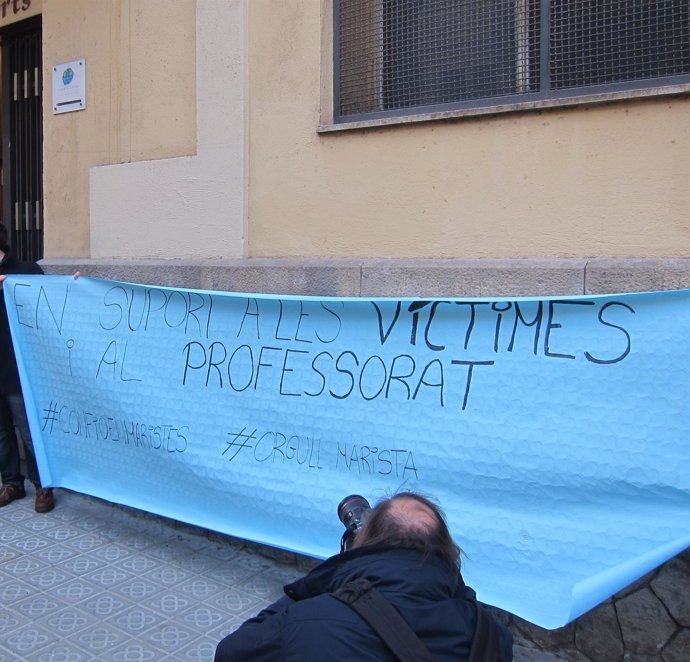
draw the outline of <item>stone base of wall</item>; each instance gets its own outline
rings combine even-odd
[[[201,262],[177,260],[111,260],[45,259],[41,263],[46,273],[69,274],[77,270],[88,276],[148,284],[226,291],[333,296],[451,297],[550,296],[680,289],[690,288],[690,259],[621,259],[607,258],[585,259],[525,259],[325,260],[288,258],[213,260]]]
[[[515,662],[690,662],[690,549],[686,551],[565,627],[552,631],[544,630],[504,612],[494,611],[512,630],[515,640]]]
[[[254,259],[193,262],[174,260],[44,260],[41,264],[48,274],[71,274],[78,270],[85,276],[156,285],[226,291],[325,296],[459,297],[556,296],[681,289],[690,288],[690,259],[597,259],[358,260],[304,260],[292,259]],[[494,611],[515,633],[515,662],[690,662],[690,551],[686,551],[564,628],[552,631],[542,629],[504,612]]]

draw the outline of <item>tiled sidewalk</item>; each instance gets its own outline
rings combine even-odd
[[[71,492],[56,489],[56,510],[42,516],[33,511],[33,489],[27,482],[27,497],[0,509],[0,662],[65,662],[212,661],[217,642],[246,619],[282,594],[282,586],[303,573],[310,563],[288,554],[271,559],[259,554],[254,546]]]

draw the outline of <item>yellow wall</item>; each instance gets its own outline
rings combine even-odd
[[[616,256],[682,257],[690,254],[690,98],[681,96],[594,106],[320,134],[317,127],[330,116],[330,0],[43,0],[45,244],[46,257],[142,258],[281,257],[571,257]],[[53,117],[50,96],[51,65],[83,57],[87,66],[87,110]],[[186,241],[180,255],[179,236]]]
[[[45,253],[47,257],[89,256],[89,170],[92,166],[194,154],[196,147],[196,120],[195,3],[178,0],[43,0],[44,130],[44,183]],[[53,116],[51,101],[51,65],[85,57],[87,108],[82,111]]]
[[[330,24],[326,19],[323,44],[319,1],[297,0],[282,3],[255,0],[249,4],[249,131],[248,250],[252,256],[493,257],[682,256],[690,254],[690,98],[635,101],[558,111],[525,112],[489,117],[317,135],[320,114],[327,116],[331,109],[318,107],[321,91],[331,86],[327,66],[321,79],[322,45],[328,47]]]
[[[196,151],[195,155],[92,167],[90,171],[90,250],[92,258],[173,259],[201,260],[244,256],[245,242],[246,141],[245,118],[246,97],[245,88],[245,4],[250,0],[196,0],[196,84],[194,100],[196,107]],[[162,61],[153,63],[152,76],[164,65]]]

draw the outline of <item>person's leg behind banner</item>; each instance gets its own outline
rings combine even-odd
[[[9,403],[5,395],[0,395],[0,473],[2,480],[2,486],[0,486],[0,507],[5,506],[15,500],[25,497],[24,482],[24,477],[21,473],[21,469],[18,442],[15,430],[13,418]]]
[[[48,512],[54,508],[54,499],[52,489],[42,487],[34,452],[33,444],[24,402],[21,393],[13,393],[4,396],[9,406],[15,424],[24,445],[27,475],[28,479],[34,484],[36,490],[35,511],[41,513]]]

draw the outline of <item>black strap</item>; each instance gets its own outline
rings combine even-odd
[[[498,642],[499,638],[498,629],[493,618],[484,607],[475,601],[476,611],[476,625],[468,662],[497,662],[500,660]]]
[[[432,662],[432,656],[427,648],[391,603],[365,579],[361,578],[345,584],[330,595],[352,608],[374,630],[400,662]],[[493,618],[484,607],[475,601],[476,613],[476,625],[468,662],[496,662],[500,660],[498,628]]]
[[[351,607],[377,634],[400,662],[431,662],[432,658],[430,652],[391,603],[365,579],[361,578],[347,583],[331,594],[335,598]]]

